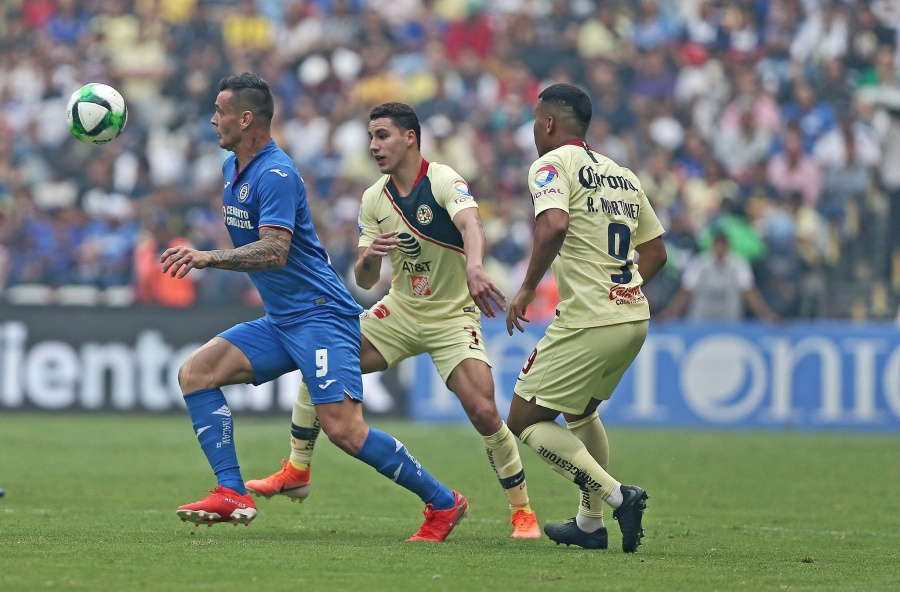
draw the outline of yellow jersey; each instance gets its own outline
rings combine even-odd
[[[528,180],[536,217],[543,211],[556,208],[569,213],[569,227],[561,249],[551,266],[561,297],[553,324],[567,328],[595,327],[649,319],[649,304],[641,290],[642,279],[635,261],[635,246],[662,235],[664,230],[633,172],[591,149],[583,142],[571,142],[550,151],[531,165]]]
[[[384,175],[363,193],[358,221],[360,231],[359,248],[365,248],[372,244],[377,235],[398,230],[399,246],[389,254],[392,266],[392,280],[389,293],[423,321],[477,311],[468,289],[462,236],[452,219],[459,211],[477,206],[466,181],[448,166],[423,160],[422,168],[410,194],[401,198],[390,175]]]

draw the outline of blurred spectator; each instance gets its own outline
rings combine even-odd
[[[848,111],[841,116],[838,127],[821,138],[817,143],[814,150],[815,159],[824,167],[822,198],[818,206],[819,212],[832,223],[836,231],[843,233],[848,229],[844,226],[849,208],[858,213],[862,207],[873,180],[872,171],[881,158],[879,143],[874,129],[860,121],[854,121],[852,113]]]
[[[226,49],[237,52],[261,53],[269,49],[272,45],[275,35],[273,24],[267,19],[258,13],[254,0],[241,0],[235,9],[229,10],[222,23],[222,34]]]
[[[781,128],[782,113],[781,108],[773,96],[761,87],[757,74],[752,68],[739,67],[735,74],[734,95],[723,111],[718,129],[724,131],[733,131],[740,128],[740,121],[743,113],[749,109],[757,127],[769,133],[777,133]]]
[[[664,216],[668,209],[674,205],[679,196],[680,185],[676,176],[672,171],[670,151],[658,148],[650,157],[641,163],[644,168],[639,169],[638,174],[645,192],[649,196],[653,196],[652,202],[658,214]],[[620,163],[624,161],[603,150],[596,144],[592,144],[591,146]],[[663,225],[669,228],[665,220]]]
[[[772,322],[779,318],[768,306],[756,287],[754,277],[749,264],[743,259],[730,252],[728,239],[724,232],[715,232],[711,250],[697,255],[687,267],[682,277],[681,286],[670,304],[658,317],[661,322],[678,318],[687,310],[686,319],[693,321],[739,321],[745,318],[745,304],[757,318]]]
[[[752,174],[752,170],[757,163],[761,162],[768,156],[772,141],[772,136],[767,130],[757,124],[754,118],[751,105],[747,104],[742,108],[737,128],[728,128],[721,130],[719,134],[715,136],[714,149],[715,155],[725,167],[728,174],[739,182],[747,181]]]
[[[816,161],[805,152],[802,136],[799,127],[796,123],[786,128],[783,137],[783,149],[771,157],[768,166],[768,179],[772,186],[776,188],[785,200],[792,192],[799,192],[803,195],[804,203],[809,206],[814,207],[818,204],[822,188],[822,175],[820,167]]]
[[[631,21],[624,15],[617,12],[615,2],[595,2],[595,12],[583,22],[578,32],[576,47],[579,56],[587,63],[597,59],[609,60],[615,63],[622,59],[631,30]]]
[[[786,124],[796,124],[801,133],[804,151],[811,152],[815,142],[835,125],[836,117],[832,106],[819,99],[813,86],[803,79],[799,78],[793,83],[792,99],[786,103],[783,109],[784,120]]]
[[[464,18],[450,22],[447,27],[444,36],[444,40],[449,58],[454,62],[460,62],[465,50],[471,50],[477,58],[482,61],[486,60],[489,56],[492,44],[495,38],[494,29],[486,13],[478,2],[468,2]]]
[[[136,292],[135,296],[136,302],[146,305],[180,308],[190,307],[196,303],[196,288],[193,279],[186,277],[182,279],[173,278],[170,274],[161,273],[159,262],[160,255],[166,248],[189,244],[185,237],[176,237],[166,242],[163,236],[158,237],[165,241],[161,244],[157,241],[157,237],[150,235],[145,235],[139,240],[134,253],[135,285]]]
[[[805,4],[807,13],[805,18],[801,23],[790,49],[793,60],[798,63],[804,63],[810,61],[814,63],[836,58],[842,58],[847,51],[848,43],[848,24],[842,3],[837,0],[822,0],[821,2]]]
[[[858,72],[865,71],[870,65],[876,61],[876,52],[882,47],[886,47],[892,54],[896,44],[896,31],[879,20],[868,2],[862,1],[854,3],[853,12],[854,24],[849,36],[848,49],[846,60],[848,67]]]
[[[726,201],[737,201],[739,188],[736,182],[725,175],[722,165],[715,159],[707,156],[702,162],[703,174],[686,180],[682,188],[682,201],[688,212],[696,235],[699,236],[701,232],[709,222],[713,221],[721,215],[723,206]]]

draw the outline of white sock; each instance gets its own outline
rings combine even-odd
[[[582,531],[590,533],[597,531],[599,529],[604,527],[604,521],[602,517],[595,517],[585,516],[580,513],[576,515],[576,524]]]
[[[624,499],[623,495],[621,491],[621,483],[617,483],[605,501],[613,508],[618,508],[623,503]]]

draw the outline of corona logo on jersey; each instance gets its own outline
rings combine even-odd
[[[582,186],[587,189],[596,189],[600,188],[619,189],[638,192],[637,187],[626,178],[620,175],[605,175],[597,173],[591,166],[583,166],[579,171],[579,181]]]
[[[433,213],[431,209],[428,205],[423,204],[417,209],[416,216],[417,220],[421,226],[428,225],[433,219]]]
[[[413,259],[417,259],[422,251],[421,246],[416,238],[410,234],[405,232],[398,234],[397,238],[401,241],[397,246],[397,248],[402,254]]]
[[[559,176],[558,170],[551,164],[544,164],[536,172],[534,176],[534,185],[539,188],[546,186]]]

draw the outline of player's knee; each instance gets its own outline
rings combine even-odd
[[[183,394],[187,394],[208,387],[212,382],[212,369],[206,364],[200,363],[193,354],[179,369],[178,374],[178,382]]]
[[[499,431],[502,424],[501,419],[495,405],[491,402],[486,402],[476,405],[470,410],[469,415],[470,421],[479,433],[484,436],[489,436],[494,434]]]
[[[356,456],[365,441],[368,425],[361,421],[334,421],[329,418],[324,418],[320,416],[321,429],[332,443],[351,456]]]
[[[511,414],[506,420],[507,428],[518,438],[520,437],[522,432],[531,424],[523,418]]]

